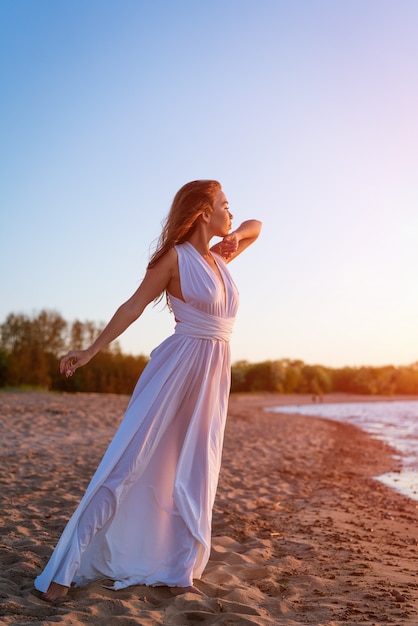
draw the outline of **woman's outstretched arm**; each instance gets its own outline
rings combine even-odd
[[[131,297],[117,309],[110,321],[89,348],[85,350],[70,350],[60,361],[60,372],[70,377],[79,367],[86,364],[99,352],[124,332],[142,313],[148,304],[157,298],[167,287],[175,274],[177,267],[177,254],[173,248],[151,269],[147,270],[146,274],[139,287]]]

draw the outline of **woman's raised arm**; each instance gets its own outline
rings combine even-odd
[[[260,233],[262,225],[261,221],[253,219],[243,222],[238,228],[227,235],[218,243],[211,247],[211,251],[219,254],[228,262],[235,258],[257,239]]]

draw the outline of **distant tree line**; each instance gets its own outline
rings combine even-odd
[[[299,360],[282,359],[275,361],[267,361],[253,364],[243,361],[234,364],[232,368],[232,391],[266,391],[280,393],[301,393],[319,396],[332,392],[372,395],[382,394],[387,395],[401,395],[418,394],[418,362],[408,366],[395,367],[391,365],[379,367],[354,367],[330,368],[319,365],[309,365]]]
[[[71,323],[66,322],[58,312],[44,310],[32,317],[22,314],[10,313],[0,327],[0,387],[29,387],[60,391],[101,392],[127,394],[131,393],[139,376],[149,360],[144,356],[133,356],[122,354],[118,342],[113,342],[111,346],[97,354],[87,366],[79,369],[74,376],[68,379],[59,372],[60,357],[70,349],[83,349],[89,346],[103,327],[93,322],[76,320]]]
[[[71,348],[82,349],[90,345],[101,329],[100,325],[90,321],[82,322],[78,320],[69,323],[57,312],[44,310],[33,316],[10,313],[0,327],[0,387],[29,387],[60,391],[99,392],[130,394],[148,361],[148,357],[126,355],[122,353],[117,342],[95,356],[87,367],[81,368],[69,379],[59,373],[59,357]],[[357,367],[330,368],[319,365],[309,365],[300,360],[282,359],[257,363],[239,361],[232,366],[232,392],[250,392],[303,393],[319,396],[332,392],[375,395],[418,394],[418,362],[408,366]]]

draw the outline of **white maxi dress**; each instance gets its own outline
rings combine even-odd
[[[171,305],[176,321],[175,332],[155,349],[136,386],[121,424],[90,483],[78,507],[68,523],[45,569],[35,580],[35,587],[44,593],[52,581],[67,586],[81,586],[96,580],[111,579],[115,590],[134,584],[180,586],[193,585],[193,579],[200,578],[209,558],[211,537],[211,519],[221,461],[223,438],[230,384],[230,361],[229,340],[238,305],[238,291],[221,256],[214,255],[222,281],[191,243],[187,242],[176,246],[183,300],[170,296]]]

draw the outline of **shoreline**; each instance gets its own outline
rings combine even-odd
[[[289,397],[275,394],[232,394],[230,401],[219,486],[213,514],[212,556],[201,580],[195,583],[208,597],[202,598],[188,594],[173,599],[168,589],[136,586],[115,593],[96,583],[71,591],[65,603],[54,607],[42,601],[33,591],[33,580],[46,561],[65,524],[79,500],[119,422],[129,397],[106,394],[53,394],[49,393],[0,393],[1,442],[0,495],[3,510],[0,585],[0,614],[4,624],[48,626],[58,623],[75,626],[105,626],[197,624],[209,625],[356,626],[415,626],[418,622],[418,584],[416,580],[417,504],[374,479],[378,474],[399,469],[389,446],[349,424],[289,414],[275,414],[273,421],[264,408],[289,403]],[[311,396],[292,396],[294,404],[311,401]],[[354,396],[347,396],[339,401],[354,401]]]
[[[323,394],[320,398],[311,394],[283,394],[271,392],[239,392],[231,394],[231,398],[240,402],[245,400],[249,405],[253,405],[266,407],[277,406],[290,406],[312,404],[327,404],[336,403],[365,402],[418,401],[418,395],[375,395],[361,394],[335,393]]]
[[[349,405],[375,403],[418,402],[418,396],[370,396],[351,394],[330,394],[323,398],[314,400],[306,394],[301,398],[290,396],[287,402],[277,398],[278,402],[270,407],[270,398],[265,409],[275,414],[275,408],[284,410],[289,414],[293,414],[292,407],[300,407],[308,405],[313,407],[319,412],[308,415],[311,417],[317,417],[343,423],[354,423],[331,417],[321,413],[320,406],[350,403]],[[394,450],[393,455],[398,462],[396,471],[389,471],[375,477],[375,478],[399,493],[413,500],[418,502],[418,473],[415,462],[412,466],[406,462],[405,452],[402,443],[393,438],[378,434],[354,422],[355,425],[365,432],[371,437],[383,440]],[[267,402],[267,399],[260,398],[261,403]],[[299,414],[297,409],[294,413]]]

